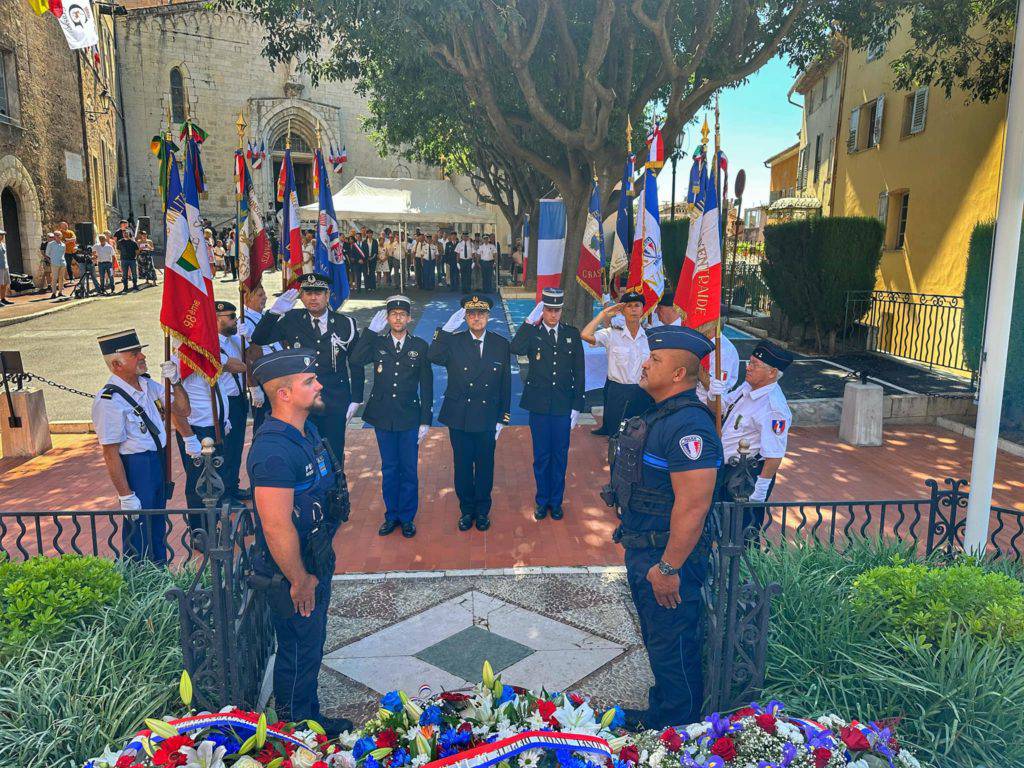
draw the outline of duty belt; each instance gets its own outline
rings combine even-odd
[[[666,531],[632,532],[624,529],[620,526],[612,537],[626,549],[644,549],[649,548],[662,549],[668,544],[670,532]]]

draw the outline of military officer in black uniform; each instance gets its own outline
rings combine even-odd
[[[323,389],[324,410],[309,417],[344,466],[345,422],[354,415],[364,396],[364,370],[362,366],[352,364],[348,356],[360,336],[355,320],[349,315],[332,311],[329,305],[330,277],[315,273],[306,273],[299,278],[299,288],[285,291],[262,317],[252,333],[252,343],[264,346],[278,341],[286,347],[312,348],[316,355],[315,371]],[[305,309],[291,309],[298,292]]]
[[[362,419],[374,427],[382,461],[382,491],[385,504],[385,519],[378,532],[383,537],[400,527],[406,539],[416,534],[414,519],[418,506],[418,444],[427,433],[432,420],[433,374],[426,341],[408,333],[412,302],[402,294],[387,298],[385,309],[378,312],[351,351],[349,358],[352,365],[374,364],[375,378]]]
[[[641,415],[627,420],[615,440],[610,484],[601,493],[605,500],[618,508],[622,522],[614,537],[624,546],[627,577],[655,681],[649,692],[648,710],[626,710],[626,728],[661,728],[700,720],[703,696],[701,611],[700,592],[707,570],[707,542],[704,536],[705,519],[713,503],[718,469],[722,462],[723,450],[712,413],[699,401],[696,390],[700,361],[713,350],[713,343],[694,329],[676,326],[660,326],[649,333],[650,354],[642,366],[640,385],[655,403]]]
[[[528,411],[533,450],[533,468],[536,482],[535,519],[542,520],[549,514],[554,521],[563,518],[562,506],[571,429],[575,426],[584,404],[585,386],[585,369],[584,354],[579,329],[560,322],[565,292],[558,288],[544,288],[542,294],[542,300],[519,328],[511,344],[511,353],[527,357],[529,368],[521,402],[524,410]]]
[[[428,352],[429,362],[447,369],[447,386],[438,421],[448,426],[454,457],[454,483],[460,506],[459,531],[466,531],[475,525],[478,530],[485,531],[490,527],[491,492],[493,484],[495,443],[502,428],[510,422],[511,381],[509,340],[486,329],[493,301],[487,296],[469,295],[462,298],[462,308],[454,313],[444,326],[436,331]],[[468,331],[456,332],[464,319],[468,327]]]

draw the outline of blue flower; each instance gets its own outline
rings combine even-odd
[[[392,753],[391,760],[391,768],[400,768],[411,763],[411,758],[409,752],[403,748],[398,748]]]
[[[380,764],[373,756],[368,754],[364,762],[364,768],[380,768]]]
[[[424,726],[429,725],[442,725],[442,713],[441,708],[435,705],[432,705],[425,708],[419,719],[419,724]]]
[[[610,726],[611,729],[616,729],[623,728],[625,724],[625,717],[624,712],[619,705],[615,705],[614,708],[615,713]]]
[[[204,737],[207,740],[212,741],[215,745],[225,747],[226,755],[233,755],[237,754],[241,746],[240,742],[232,736],[215,730],[213,730]]]
[[[556,752],[556,759],[560,768],[586,768],[587,764],[585,760],[577,756],[567,749],[558,749]]]
[[[404,706],[398,691],[391,691],[385,695],[381,701],[381,707],[391,712],[398,712],[402,710]]]
[[[508,685],[503,685],[502,693],[497,703],[499,706],[513,700],[516,695],[514,689]]]
[[[358,760],[365,755],[373,751],[376,747],[374,740],[368,736],[364,736],[357,741],[353,747],[352,753],[354,759]]]

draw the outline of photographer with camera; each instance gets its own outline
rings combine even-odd
[[[292,348],[266,355],[254,362],[251,372],[269,400],[271,412],[254,436],[247,462],[257,520],[257,550],[251,582],[254,587],[267,590],[278,645],[272,680],[278,717],[289,722],[311,719],[319,722],[330,737],[352,728],[351,721],[322,717],[317,692],[317,678],[322,663],[334,563],[333,538],[349,511],[344,477],[328,445],[308,416],[323,409],[322,386],[313,370],[318,356],[314,349]]]

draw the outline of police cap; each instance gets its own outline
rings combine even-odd
[[[792,353],[769,341],[761,341],[755,348],[751,354],[751,357],[756,358],[762,362],[780,371],[784,371],[793,361],[794,357]]]
[[[619,303],[629,303],[636,302],[645,303],[645,298],[641,292],[634,290],[628,290],[619,297]]]
[[[311,370],[316,362],[316,351],[306,348],[292,348],[274,352],[259,358],[252,366],[252,376],[261,385],[280,377],[301,373]]]
[[[386,299],[386,311],[389,312],[393,310],[403,310],[407,312],[411,312],[411,300],[407,297],[403,295],[392,295]]]
[[[236,307],[233,303],[226,301],[214,301],[215,313],[230,312],[236,311]]]
[[[699,359],[702,359],[715,349],[715,344],[701,333],[693,329],[683,326],[669,326],[659,326],[647,332],[649,348],[652,351],[663,349],[673,349],[689,351]]]
[[[474,294],[463,296],[461,303],[462,308],[468,311],[488,311],[493,307],[493,302],[491,298],[487,296],[481,296]]]
[[[542,302],[545,307],[562,309],[564,303],[564,289],[549,287],[542,290]]]
[[[328,276],[318,273],[307,273],[301,275],[298,280],[298,285],[301,290],[315,291],[324,290],[328,290],[331,285],[331,280]]]
[[[128,329],[119,332],[108,334],[98,337],[98,343],[100,348],[101,354],[105,355],[141,349],[147,345],[141,343],[135,329]]]

